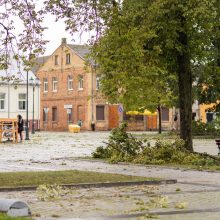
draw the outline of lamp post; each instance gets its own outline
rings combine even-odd
[[[26,135],[25,140],[31,140],[29,138],[29,134],[28,119],[28,88],[29,84],[28,80],[29,82],[28,75],[29,71],[27,69],[26,74],[27,72],[26,87],[27,94],[26,97],[26,104],[27,102],[26,109]]]
[[[34,117],[34,110],[35,106],[34,103],[35,105],[34,101],[35,103],[34,96],[35,88],[38,84],[39,86],[39,79],[37,78],[33,79],[31,76],[31,80],[30,78],[32,84],[33,90],[33,105],[32,120],[32,134],[35,134]]]

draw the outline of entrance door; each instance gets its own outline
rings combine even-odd
[[[109,129],[112,129],[118,127],[119,123],[119,116],[118,109],[118,105],[110,105],[109,108]]]
[[[157,128],[157,115],[148,115],[147,118],[147,130],[156,130]]]

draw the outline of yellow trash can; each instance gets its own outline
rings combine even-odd
[[[79,133],[80,131],[80,126],[79,126],[75,124],[70,124],[69,127],[69,132],[75,133]]]

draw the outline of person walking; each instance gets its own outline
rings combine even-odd
[[[22,136],[24,122],[21,115],[19,115],[21,114],[17,115],[18,123],[18,133],[20,136],[20,140],[22,143],[23,138],[23,134]]]

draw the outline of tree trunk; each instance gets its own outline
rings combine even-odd
[[[180,138],[182,138],[185,142],[185,146],[188,150],[193,151],[192,140],[192,75],[190,61],[190,55],[188,49],[188,38],[186,33],[184,32],[179,32],[179,42],[182,46],[182,51],[178,52],[177,58],[178,68],[178,76],[179,92],[180,114]],[[184,28],[184,18],[182,18],[183,26]]]
[[[162,132],[162,127],[161,114],[161,107],[159,103],[157,109],[158,110],[159,122],[159,128],[158,133],[161,134]]]

